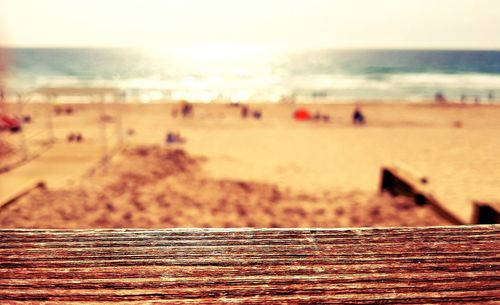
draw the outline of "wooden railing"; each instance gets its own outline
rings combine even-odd
[[[211,229],[131,230],[0,230],[0,304],[259,304],[429,304],[439,303],[462,304],[498,304],[500,300],[500,225],[453,227],[365,229]]]

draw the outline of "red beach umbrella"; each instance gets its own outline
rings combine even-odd
[[[294,119],[298,121],[303,121],[308,120],[311,118],[311,114],[310,113],[307,109],[303,108],[298,108],[294,113]]]

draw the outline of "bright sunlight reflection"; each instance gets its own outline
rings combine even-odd
[[[256,45],[242,44],[213,43],[211,44],[196,44],[180,46],[175,48],[168,46],[149,46],[147,50],[163,61],[169,63],[169,67],[177,69],[178,73],[185,76],[175,85],[175,89],[171,91],[171,98],[178,100],[194,100],[200,102],[212,102],[219,99],[233,101],[246,101],[252,98],[258,98],[259,92],[266,92],[269,96],[274,90],[270,87],[280,80],[273,69],[272,60],[280,50]],[[147,96],[141,100],[154,100],[154,98]],[[275,101],[280,98],[272,96],[271,100]]]

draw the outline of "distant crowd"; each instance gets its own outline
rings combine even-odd
[[[460,95],[460,103],[464,104],[467,103],[472,102],[476,104],[480,104],[482,102],[481,97],[480,95],[476,94],[465,94],[465,93]],[[438,103],[445,103],[449,102],[449,101],[442,92],[437,92],[434,97],[435,102]],[[496,102],[495,101],[495,95],[494,91],[491,90],[486,93],[486,95],[483,95],[483,98],[490,103]]]
[[[302,107],[295,110],[292,116],[295,121],[305,121],[330,123],[332,120],[330,115],[317,111],[313,113],[304,107]],[[184,100],[179,103],[179,105],[173,108],[170,115],[174,118],[180,117],[183,118],[194,118],[194,104],[188,102]],[[236,107],[240,109],[239,112],[242,120],[252,119],[259,120],[263,118],[263,112],[259,109],[254,109],[247,105],[243,105],[238,103],[233,104],[229,104],[228,107]],[[359,126],[366,124],[366,118],[360,106],[356,104],[351,116],[352,125]],[[179,132],[170,130],[165,133],[165,144],[173,144],[184,143],[186,142],[186,138],[182,136]]]

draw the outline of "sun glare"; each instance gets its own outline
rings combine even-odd
[[[181,70],[188,71],[195,70],[212,77],[218,77],[222,75],[244,75],[257,72],[266,74],[270,73],[271,63],[276,57],[279,51],[276,49],[256,45],[240,44],[215,43],[213,44],[206,44],[186,45],[174,47],[170,46],[159,46],[149,47],[148,50],[162,60],[171,64]]]
[[[260,62],[264,61],[269,53],[266,48],[255,46],[236,44],[207,44],[205,45],[196,45],[174,48],[174,56],[184,60],[192,62],[194,64],[207,65],[240,62],[244,63],[253,62]]]

